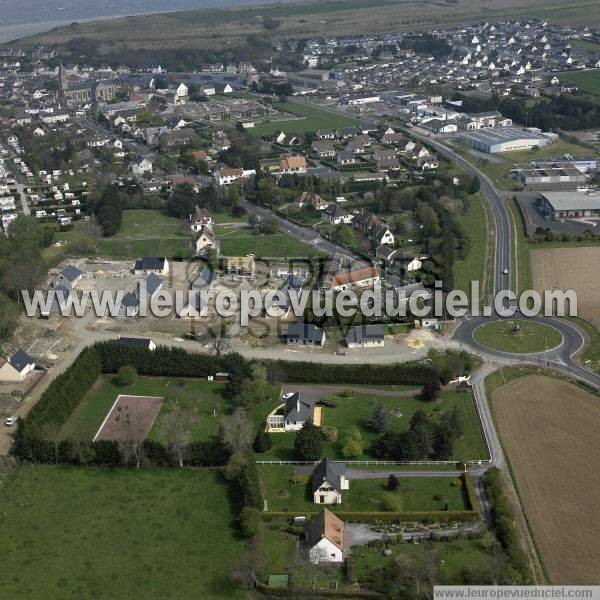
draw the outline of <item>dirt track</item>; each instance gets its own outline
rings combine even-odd
[[[520,497],[537,547],[552,583],[557,584],[600,584],[600,542],[600,446],[598,442],[600,427],[600,398],[564,381],[542,376],[530,376],[515,380],[495,390],[492,396],[498,430],[512,467]]]
[[[560,248],[537,250],[531,251],[531,259],[533,278],[533,289],[543,294],[544,290],[558,289],[563,290],[573,289],[577,293],[578,301],[578,311],[580,316],[600,328],[600,305],[598,301],[598,296],[600,277],[600,247],[580,247],[576,248]]]
[[[134,441],[138,439],[145,439],[152,427],[160,411],[164,398],[160,397],[128,396],[122,394],[115,403],[100,428],[93,440],[101,440]]]

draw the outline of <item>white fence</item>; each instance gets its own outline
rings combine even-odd
[[[482,466],[490,464],[492,460],[486,459],[481,460],[457,461],[436,461],[432,460],[426,461],[397,461],[375,460],[331,460],[335,463],[343,463],[347,465],[358,465],[375,466],[380,465],[385,466],[392,465],[407,466],[411,465],[416,466],[439,466],[465,464],[472,466]],[[257,460],[255,464],[270,465],[316,465],[321,461],[269,460]]]

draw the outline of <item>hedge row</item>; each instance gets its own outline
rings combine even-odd
[[[298,383],[347,384],[411,385],[420,386],[432,380],[440,381],[440,376],[437,370],[428,362],[413,362],[387,365],[369,364],[352,365],[305,362],[280,361],[263,361],[270,379],[280,381],[290,381]]]
[[[520,576],[520,583],[527,583],[531,581],[530,573],[526,558],[520,544],[514,521],[514,515],[504,494],[500,471],[495,467],[488,470],[485,475],[486,492],[492,504],[492,515],[494,528],[499,541],[505,550],[511,565],[516,574]]]
[[[351,599],[362,598],[381,598],[381,594],[359,589],[320,589],[316,597],[314,588],[297,588],[293,587],[285,588],[277,587],[279,588],[271,587],[263,583],[259,583],[255,586],[262,594],[268,597],[288,597],[295,598],[307,596],[312,598],[319,597],[347,598]]]
[[[350,512],[338,511],[334,509],[332,512],[341,519],[346,522],[361,522],[400,523],[417,522],[428,523],[439,522],[448,523],[457,522],[474,521],[479,518],[479,512],[466,510],[460,511],[425,511],[403,512]],[[263,519],[267,521],[282,517],[290,518],[294,514],[293,512],[268,512],[262,513]],[[317,514],[316,512],[304,511],[299,511],[304,515],[311,517]]]
[[[473,482],[471,477],[467,474],[462,476],[463,483],[467,495],[467,499],[470,510],[479,512],[479,505]]]

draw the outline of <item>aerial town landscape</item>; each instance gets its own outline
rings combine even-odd
[[[421,2],[337,0],[216,8],[124,17],[73,22],[0,44],[0,455],[0,597],[9,599],[158,598],[189,599],[282,597],[427,599],[448,586],[600,586],[600,301],[600,6],[587,0],[572,4],[515,0]]]

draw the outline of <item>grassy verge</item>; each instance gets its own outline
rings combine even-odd
[[[532,280],[531,257],[530,252],[531,248],[522,212],[518,203],[512,198],[506,202],[513,225],[513,233],[514,243],[511,254],[515,291],[518,294],[525,290],[532,289]]]
[[[579,356],[579,360],[583,365],[585,367],[592,370],[597,373],[600,373],[600,332],[590,323],[582,318],[570,317],[569,320],[570,320],[581,329],[585,331],[588,339],[588,344],[586,348]]]
[[[3,516],[0,525],[3,553],[3,567],[8,575],[0,580],[0,597],[32,600],[54,598],[68,599],[117,598],[137,597],[146,599],[183,598],[236,598],[245,597],[232,584],[229,576],[232,566],[244,547],[233,526],[235,516],[230,504],[228,486],[218,471],[178,469],[106,470],[101,469],[30,465],[21,467],[4,477],[0,487],[0,508]]]
[[[492,239],[489,233],[489,226],[486,203],[481,192],[470,200],[470,207],[462,222],[470,241],[469,252],[465,259],[456,261],[454,265],[454,288],[464,291],[470,299],[471,281],[478,280],[481,286],[481,295],[483,299],[488,288],[488,276],[493,273],[489,268],[489,246]]]

